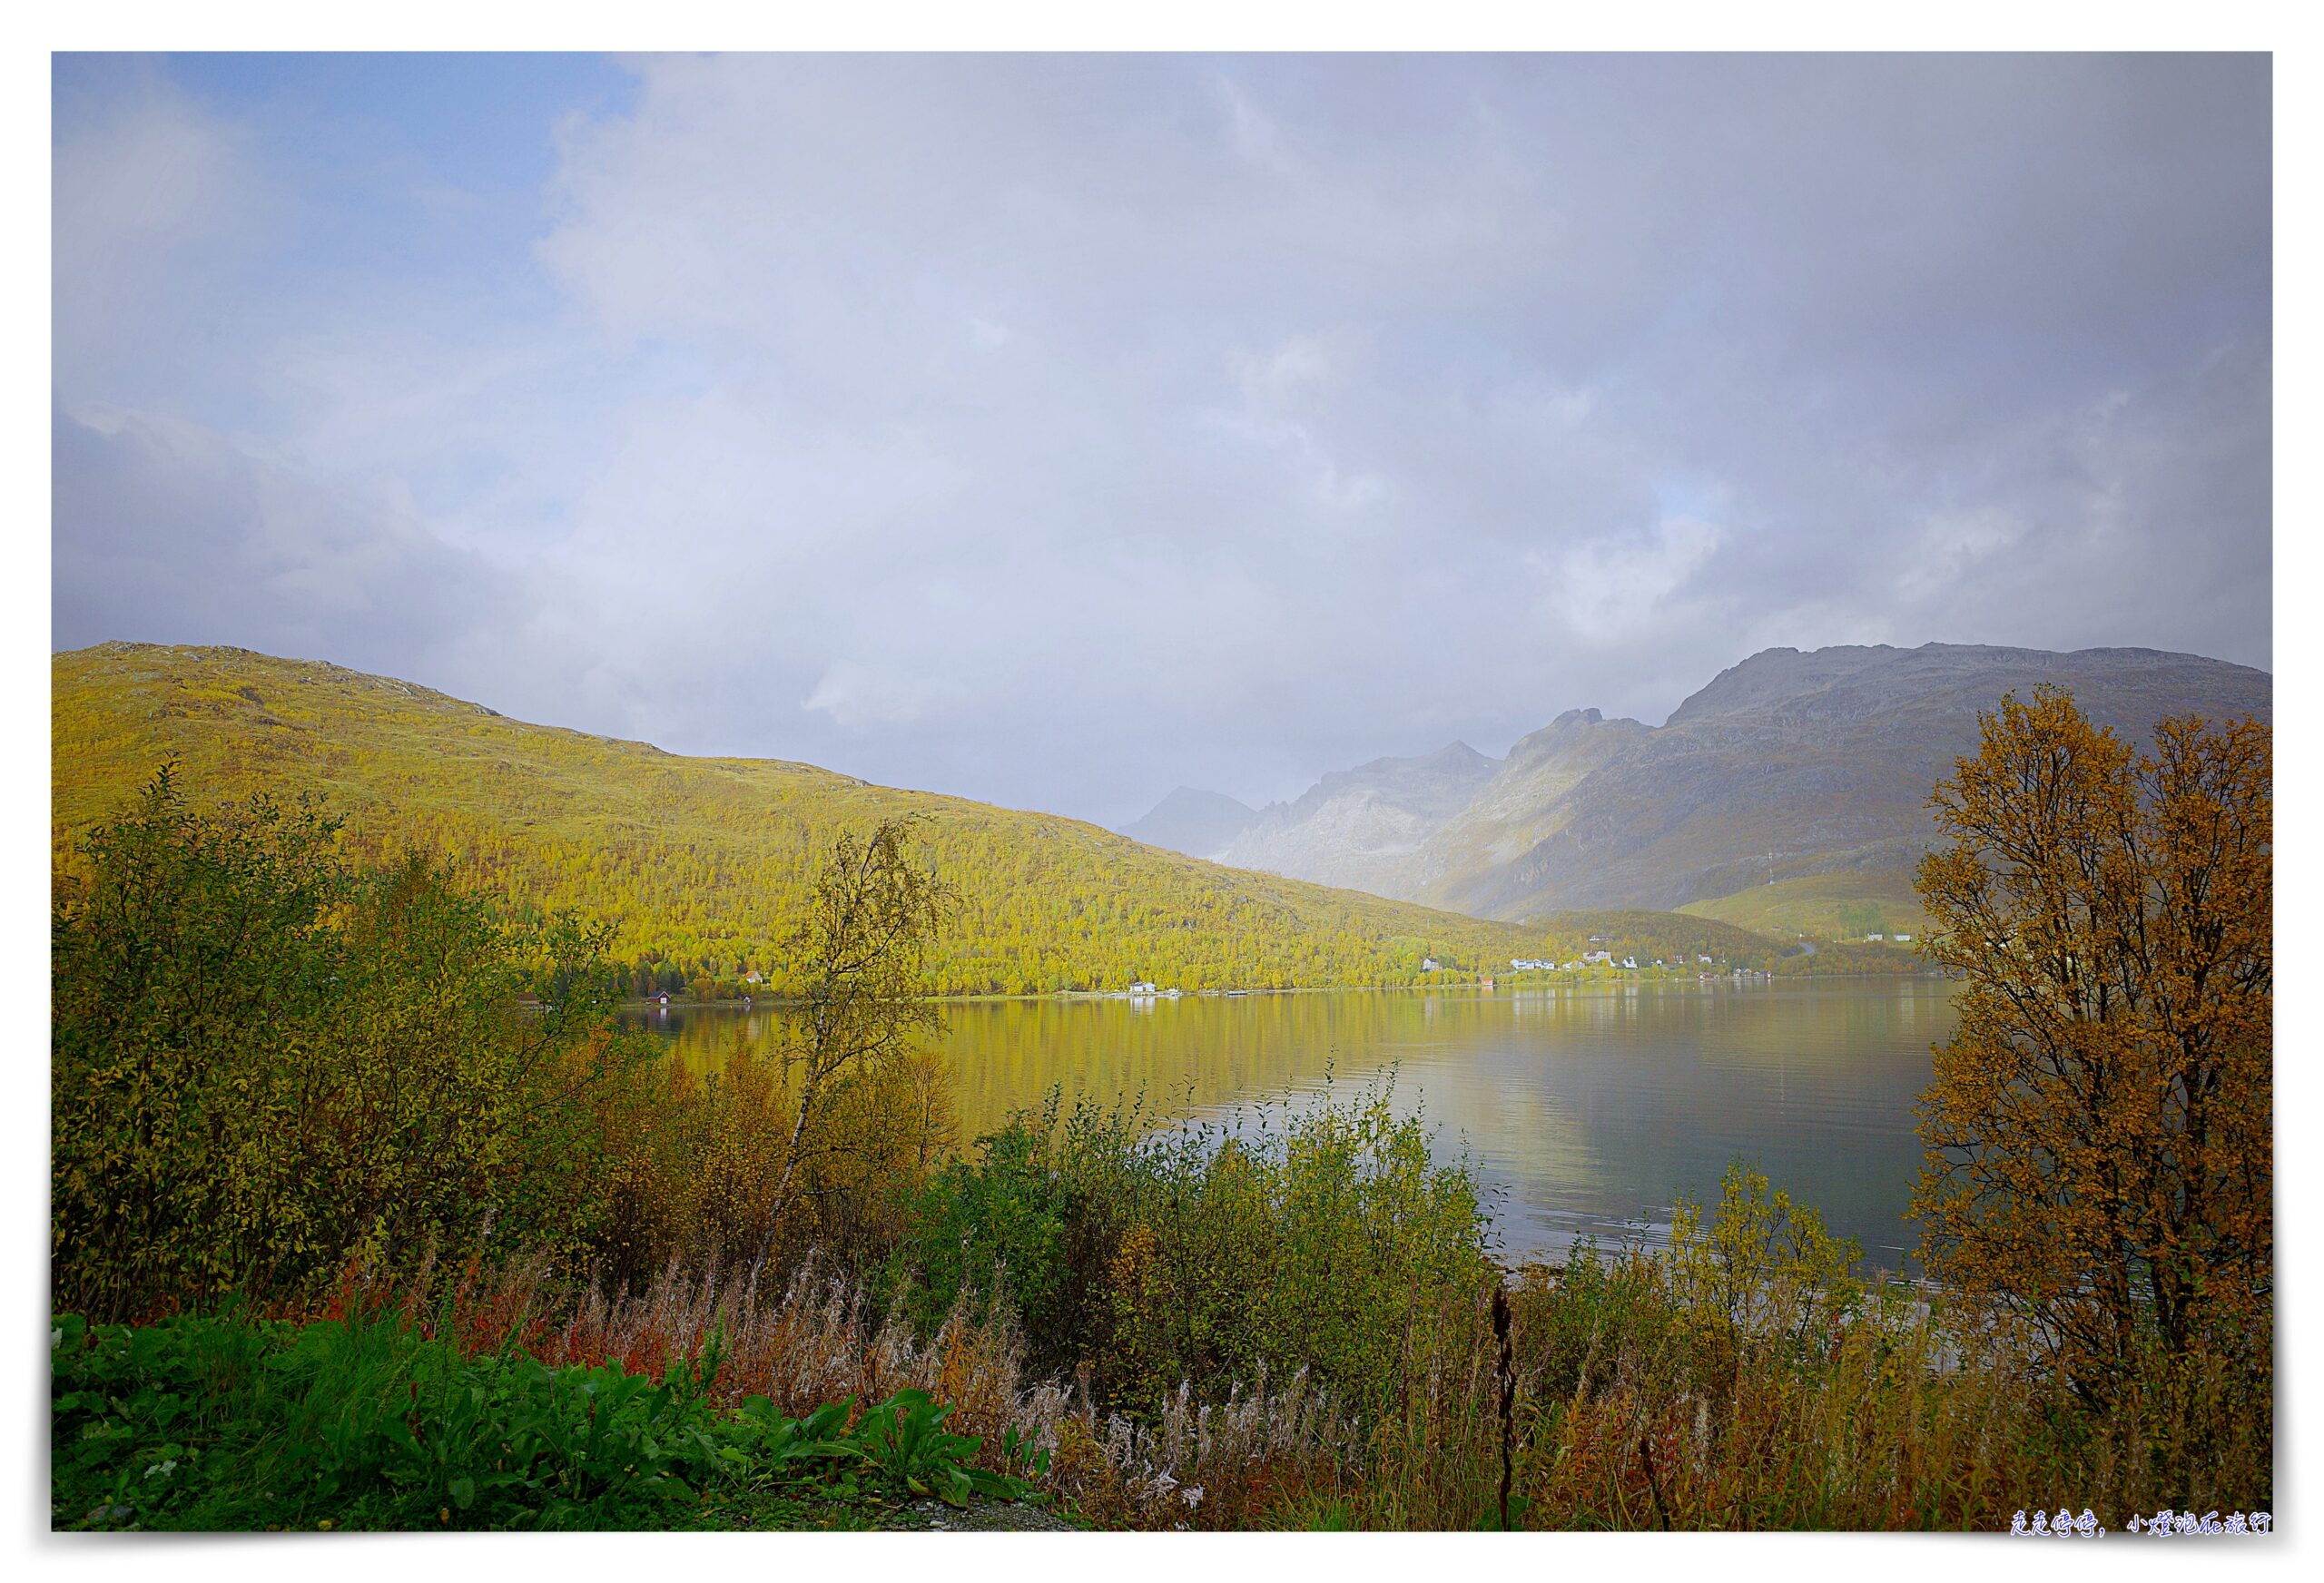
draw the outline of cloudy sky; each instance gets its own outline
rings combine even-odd
[[[1264,801],[1351,762],[1461,739],[1491,753],[1573,705],[1659,720],[1720,669],[1765,646],[1939,641],[2164,647],[2270,666],[2270,76],[2265,58],[918,57],[80,57],[54,66],[54,642],[228,643],[409,677],[522,717],[706,752],[799,758],[873,779],[1122,823],[1182,782]]]

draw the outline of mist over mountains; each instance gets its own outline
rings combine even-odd
[[[1933,785],[1977,744],[1977,717],[2009,692],[2047,683],[2067,687],[2090,718],[2138,745],[2169,714],[2271,719],[2272,679],[2267,672],[2199,656],[2124,647],[2072,652],[1935,644],[1917,647],[1775,648],[1752,655],[1688,697],[1661,727],[1571,708],[1495,760],[1457,742],[1423,758],[1384,759],[1325,776],[1295,801],[1269,805],[1221,843],[1177,849],[1226,862],[1509,921],[1577,908],[1684,909],[1753,924],[1835,929],[1843,917],[1911,916],[1910,872],[1932,835],[1927,802]],[[1168,826],[1160,809],[1130,831],[1183,829],[1208,841],[1224,827]]]
[[[1386,894],[1405,882],[1411,860],[1430,836],[1461,813],[1500,767],[1501,762],[1456,742],[1427,756],[1380,758],[1351,770],[1330,773],[1294,802],[1271,804],[1260,811],[1225,846],[1211,855],[1229,866],[1321,876],[1317,882]]]
[[[1224,849],[1258,817],[1256,810],[1225,794],[1181,786],[1176,789],[1143,818],[1120,829],[1118,833],[1142,842],[1196,857]]]

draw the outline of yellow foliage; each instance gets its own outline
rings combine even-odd
[[[2104,1401],[2152,1343],[2174,1355],[2215,1349],[2264,1380],[2270,1366],[2272,1326],[2272,900],[2270,734],[2261,723],[2165,720],[2145,756],[2089,723],[2065,693],[2047,689],[1984,718],[1981,751],[1936,791],[1937,821],[1955,844],[1923,861],[1918,890],[1940,929],[1927,952],[1964,978],[1958,1034],[1939,1050],[1921,1128],[1929,1163],[1915,1197],[1934,1268],[1965,1288],[1999,1296],[2036,1318],[2056,1362],[2086,1396]]]
[[[676,757],[647,745],[526,724],[406,683],[231,649],[108,644],[53,656],[53,846],[64,867],[79,835],[114,815],[159,764],[174,759],[209,796],[314,792],[346,815],[345,841],[367,857],[415,849],[472,872],[522,913],[570,909],[612,924],[611,955],[623,961],[677,969],[661,987],[736,982],[753,970],[773,994],[802,988],[783,942],[808,907],[815,866],[841,832],[919,813],[926,854],[960,889],[945,945],[929,962],[929,988],[942,995],[1118,989],[1140,978],[1187,990],[1419,983],[1429,957],[1475,971],[1544,952],[1544,933],[1208,863],[1140,844],[1081,821],[878,786],[798,762]]]

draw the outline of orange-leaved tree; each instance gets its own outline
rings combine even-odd
[[[1959,1032],[1936,1052],[1935,1081],[1920,1106],[1927,1165],[1914,1198],[1931,1270],[1959,1288],[2001,1299],[2028,1316],[2064,1377],[2085,1400],[2102,1404],[2148,1352],[2203,1353],[2267,1376],[2272,1339],[2271,739],[2262,723],[2164,719],[2144,754],[2090,723],[2065,692],[2044,687],[1982,718],[1982,748],[1935,792],[1935,820],[1953,844],[1924,857],[1915,888],[1938,929],[1923,950],[1962,978]]]

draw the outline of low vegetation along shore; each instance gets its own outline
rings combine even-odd
[[[1037,1275],[1023,1288],[881,1287],[871,1275],[807,1260],[779,1288],[665,1273],[630,1293],[556,1274],[544,1257],[445,1270],[424,1257],[406,1278],[357,1268],[318,1306],[175,1315],[137,1327],[60,1319],[54,1332],[54,1523],[90,1529],[914,1527],[929,1499],[1040,1509],[1071,1526],[1147,1529],[1650,1528],[1995,1529],[2026,1506],[2243,1510],[2272,1500],[2267,1420],[2249,1417],[2249,1381],[2164,1367],[2100,1414],[2040,1376],[2030,1341],[1973,1310],[1841,1273],[1845,1253],[1747,1172],[1663,1254],[1581,1251],[1561,1267],[1502,1273],[1473,1254],[1478,1221],[1350,1278],[1350,1247],[1394,1243],[1397,1166],[1349,1147],[1363,1124],[1344,1112],[1303,1124],[1270,1198],[1232,1164],[1097,1267],[1070,1258],[1098,1221],[1125,1211],[1062,1173],[1039,1177],[1052,1201],[1008,1218]],[[1022,1190],[1032,1162],[993,1164],[1032,1140],[1018,1134],[953,1181],[943,1205]],[[1262,1232],[1260,1214],[1347,1194],[1334,1231]],[[1216,1274],[1237,1226],[1292,1290]],[[1763,1263],[1721,1263],[1716,1250],[1757,1243]],[[1452,1255],[1449,1285],[1424,1283],[1430,1256]],[[915,1238],[924,1249],[952,1228],[938,1214]]]
[[[1371,1089],[1236,1130],[1150,1129],[1131,1112],[1051,1104],[974,1141],[954,1137],[925,969],[953,900],[899,822],[833,841],[786,944],[803,986],[785,1045],[698,1077],[614,1015],[630,988],[600,929],[516,907],[421,858],[352,858],[322,811],[253,802],[217,811],[168,773],[86,841],[59,886],[54,939],[51,1521],[60,1529],[861,1528],[948,1522],[1136,1529],[2005,1529],[2019,1509],[2250,1511],[2273,1503],[2270,1135],[2211,1112],[2204,1169],[2247,1182],[2162,1226],[2052,1215],[2051,1264],[2091,1270],[2082,1236],[2135,1250],[2120,1293],[2095,1276],[2040,1285],[2003,1264],[2003,1206],[1948,1196],[1944,1150],[1977,1121],[1970,1069],[1941,1062],[1922,1205],[1941,1284],[1861,1279],[1856,1249],[1743,1162],[1715,1203],[1679,1204],[1667,1250],[1581,1245],[1559,1265],[1502,1266],[1475,1176]],[[2209,991],[2211,1046],[2167,1053],[2153,1025],[2073,1015],[2053,982],[2053,1034],[2136,1033],[2109,1060],[2162,1060],[2204,1103],[2230,1078],[2266,1124],[2272,1106],[2252,996],[2269,993],[2232,922],[2194,935],[2238,961],[2242,1000]],[[2035,890],[1988,891],[1958,864],[1932,870],[1932,909],[2036,940]],[[2238,784],[2233,742],[2159,791],[2172,841]],[[2004,718],[1987,747],[1996,767],[2041,765],[2063,717]],[[2006,971],[2034,976],[2093,959],[2099,914],[2084,908],[2077,948],[2008,955]],[[1974,991],[1956,1063],[2009,1045]],[[2158,966],[2134,1008],[2164,995],[2189,992]],[[2115,1169],[2094,1132],[2073,1165]],[[1965,850],[1984,804],[1966,799],[1957,821]],[[2087,776],[2126,769],[2083,744]],[[2107,1126],[2149,1148],[2120,1104]],[[2139,1202],[2170,1198],[2151,1165]]]

